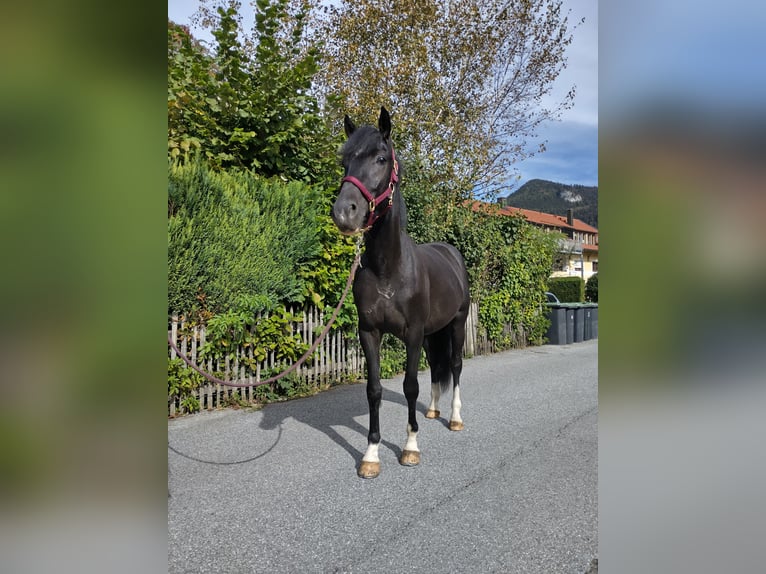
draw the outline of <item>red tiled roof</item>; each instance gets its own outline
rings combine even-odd
[[[514,207],[501,207],[495,204],[490,204],[478,201],[473,201],[470,208],[474,211],[483,210],[488,213],[507,215],[521,214],[531,223],[560,228],[572,229],[580,231],[597,234],[599,230],[578,219],[573,219],[573,225],[568,225],[566,217],[537,211]]]
[[[514,207],[506,207],[500,210],[500,213],[510,215],[514,213],[521,213],[529,222],[541,225],[545,225],[562,228],[567,228],[590,233],[598,233],[597,229],[576,218],[573,219],[573,225],[568,225],[566,217],[542,212]]]

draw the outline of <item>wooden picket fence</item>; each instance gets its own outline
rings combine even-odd
[[[327,335],[311,358],[290,375],[306,384],[319,387],[336,381],[361,379],[365,378],[365,360],[356,333],[345,335],[336,330]],[[272,374],[272,370],[278,363],[272,350],[253,370],[247,366],[245,359],[252,365],[253,354],[252,350],[237,349],[232,353],[233,357],[219,360],[208,359],[202,363],[198,362],[199,352],[207,339],[204,327],[196,325],[188,327],[184,320],[174,314],[170,323],[169,335],[178,348],[191,360],[207,371],[223,373],[223,379],[238,383],[255,385]],[[252,404],[256,399],[256,391],[254,387],[233,388],[205,381],[194,393],[202,410],[210,410],[229,404],[234,398]],[[465,357],[496,352],[494,346],[487,338],[478,321],[478,305],[472,301],[470,312],[466,322]],[[292,333],[297,333],[304,344],[311,347],[320,328],[325,324],[326,315],[315,307],[304,310],[286,309],[301,319],[292,325]],[[169,415],[174,416],[185,413],[183,405],[176,399],[169,399]],[[169,347],[170,358],[176,358],[176,352]]]

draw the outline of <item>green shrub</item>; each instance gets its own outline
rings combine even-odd
[[[168,403],[178,400],[181,407],[188,412],[194,412],[198,411],[200,407],[198,399],[193,394],[196,389],[198,389],[203,380],[202,376],[190,368],[179,358],[172,359],[168,356]]]
[[[585,285],[585,299],[589,302],[598,303],[598,274],[596,273],[590,277],[587,281]]]
[[[580,277],[555,277],[548,280],[548,290],[556,295],[561,302],[583,302],[585,294],[584,287],[584,280]]]
[[[319,256],[318,232],[316,207],[319,203],[319,194],[314,188],[297,182],[286,183],[276,179],[267,180],[242,171],[214,172],[200,160],[182,165],[170,165],[168,185],[168,313],[179,312],[193,315],[197,312],[212,314],[233,310],[251,313],[280,302],[300,302],[306,294],[306,280],[296,271]]]
[[[389,379],[405,371],[406,367],[406,348],[403,342],[390,334],[384,334],[382,338],[380,352],[380,377],[383,379]],[[418,369],[421,370],[428,368],[428,364],[425,356],[425,352],[421,350]],[[427,381],[430,382],[430,374]]]
[[[446,240],[456,246],[464,256],[468,268],[472,298],[478,302],[479,322],[486,330],[488,336],[498,349],[540,342],[549,322],[540,310],[545,301],[546,282],[552,268],[553,256],[557,250],[560,234],[546,232],[526,222],[522,217],[501,215],[483,211],[476,212],[465,209],[454,212],[452,227]]]

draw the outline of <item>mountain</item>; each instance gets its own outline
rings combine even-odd
[[[598,188],[594,186],[568,185],[540,179],[533,179],[528,181],[515,192],[505,197],[498,198],[498,202],[503,206],[511,206],[559,215],[566,216],[567,210],[571,208],[575,217],[594,227],[598,228]]]

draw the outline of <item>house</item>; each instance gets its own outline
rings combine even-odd
[[[513,207],[504,207],[499,213],[508,215],[521,214],[530,223],[547,230],[558,231],[566,236],[562,241],[559,255],[554,264],[553,277],[568,276],[579,276],[586,280],[598,271],[598,230],[580,220],[573,217],[573,209],[568,209],[566,217],[525,209]]]
[[[558,231],[565,236],[560,245],[559,255],[554,262],[554,270],[551,277],[574,276],[579,276],[586,280],[598,271],[598,230],[580,220],[573,217],[573,210],[569,209],[566,217],[527,209],[507,206],[495,211],[500,215],[522,215],[529,223],[550,231]],[[472,209],[476,211],[482,207],[489,209],[488,205],[477,201],[472,204]]]

